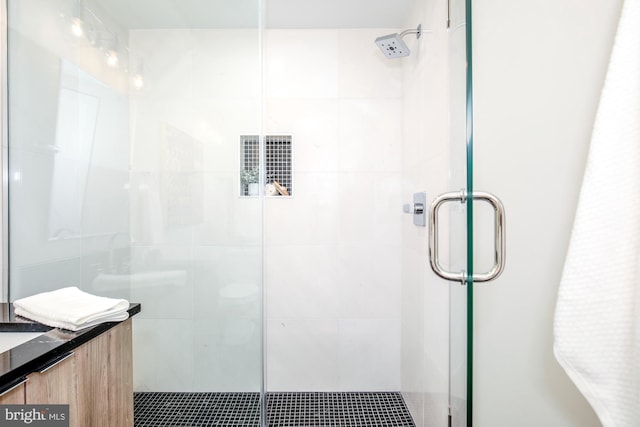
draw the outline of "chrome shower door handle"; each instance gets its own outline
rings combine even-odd
[[[495,196],[489,193],[483,192],[473,192],[473,200],[480,200],[489,203],[493,208],[495,213],[494,234],[494,265],[487,273],[473,273],[473,282],[487,282],[493,280],[499,276],[504,269],[505,253],[505,211],[502,202]]]
[[[438,239],[438,211],[443,204],[454,201],[462,203],[466,203],[468,199],[466,191],[462,190],[458,192],[445,193],[437,197],[432,203],[429,218],[429,259],[432,270],[440,277],[447,280],[460,282],[464,284],[468,281],[468,276],[465,271],[457,272],[450,272],[441,267],[439,260]],[[484,201],[492,205],[495,212],[494,265],[487,273],[474,273],[472,277],[473,282],[486,282],[497,278],[502,272],[504,268],[505,252],[505,234],[504,230],[505,222],[505,216],[504,207],[500,200],[492,194],[484,192],[473,192],[472,196],[472,200],[477,200]]]
[[[432,270],[440,277],[446,280],[466,283],[466,275],[465,271],[457,273],[448,271],[441,267],[439,260],[438,239],[438,213],[441,206],[445,203],[456,201],[462,203],[466,203],[466,193],[463,191],[442,194],[432,201],[429,217],[429,259]]]

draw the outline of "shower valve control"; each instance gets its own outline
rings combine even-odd
[[[414,225],[419,226],[426,226],[426,192],[419,192],[413,194],[413,203],[403,204],[403,212],[408,213],[413,215],[413,219]]]
[[[424,205],[419,203],[417,204],[404,204],[403,207],[403,212],[412,214],[417,215],[423,214],[424,210]]]

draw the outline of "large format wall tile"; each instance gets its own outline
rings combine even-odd
[[[338,321],[330,319],[295,319],[269,318],[267,326],[269,348],[267,355],[267,366],[268,390],[273,391],[317,391],[338,390],[338,354]]]
[[[272,318],[304,318],[329,319],[337,317],[339,309],[344,300],[340,297],[340,278],[341,274],[336,246],[330,245],[304,246],[295,246],[272,246],[265,254],[265,268],[266,274],[269,279],[266,285],[266,304],[268,316]]]
[[[193,354],[192,350],[194,343],[193,324],[192,320],[164,319],[141,319],[136,319],[133,331],[133,340],[135,344],[133,353],[134,359],[134,390],[139,391],[170,392],[191,391],[193,386]]]
[[[345,172],[400,172],[402,164],[402,101],[398,99],[341,99],[339,109],[340,113],[339,128],[339,170]]]
[[[303,172],[334,172],[338,170],[339,122],[339,99],[287,98],[271,98],[267,100],[265,115],[265,133],[269,135],[292,135],[293,139],[294,169],[297,174]]]
[[[397,32],[397,29],[342,29],[338,31],[339,43],[339,64],[340,68],[339,81],[339,97],[344,98],[401,98],[403,94],[403,62],[390,60],[383,55],[375,43],[377,37]]]
[[[335,98],[338,94],[338,84],[339,62],[337,55],[339,47],[337,31],[319,30],[270,30],[266,32],[265,55],[265,74],[266,94],[268,98]]]
[[[400,389],[400,379],[397,373],[397,368],[401,364],[400,349],[400,321],[396,319],[342,319],[339,324],[339,388],[344,391],[361,390],[394,391]]]

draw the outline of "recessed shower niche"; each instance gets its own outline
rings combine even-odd
[[[264,139],[264,162],[265,182],[264,195],[269,196],[293,196],[293,176],[292,135],[266,135]],[[260,137],[256,135],[241,135],[240,140],[240,196],[255,196],[259,195],[261,156]]]

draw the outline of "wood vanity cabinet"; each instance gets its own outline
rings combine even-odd
[[[71,355],[60,361],[55,362],[41,371],[28,375],[28,380],[25,384],[25,404],[69,404],[69,414],[70,426],[90,426],[89,414],[90,408],[90,398],[88,385],[92,382],[87,379],[94,374],[87,370],[88,364],[88,350],[91,345],[91,341],[75,349]]]
[[[26,383],[2,397],[8,397],[24,386],[24,404],[69,404],[69,418],[71,427],[122,427],[133,426],[133,384],[131,318],[86,343],[76,348],[70,356],[46,368],[42,371],[30,374]]]
[[[0,405],[19,404],[24,404],[25,385],[21,384],[11,390],[0,396]]]

